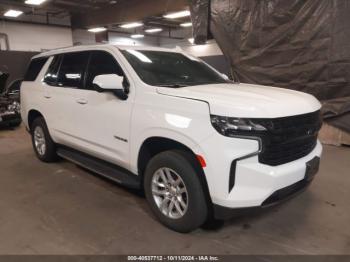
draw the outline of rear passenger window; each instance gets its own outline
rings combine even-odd
[[[62,58],[62,56],[60,55],[56,55],[53,59],[44,77],[44,82],[50,85],[54,86],[57,84],[57,80],[58,72]]]
[[[94,78],[98,75],[109,74],[116,74],[120,76],[123,76],[123,72],[121,68],[114,57],[110,54],[106,52],[102,51],[92,51],[91,54],[86,81],[86,89],[91,90],[95,89],[94,88],[93,83]]]
[[[48,57],[41,57],[43,58],[38,58],[32,59],[30,63],[26,73],[24,77],[24,81],[35,81],[38,75],[48,59]]]
[[[83,88],[84,73],[86,69],[89,57],[89,52],[80,52],[78,53],[67,53],[63,55],[63,60],[60,67],[58,77],[58,83],[57,81],[58,86],[68,87],[75,88]]]

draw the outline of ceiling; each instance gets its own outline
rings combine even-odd
[[[162,15],[168,12],[177,11],[188,9],[188,0],[76,0],[72,1],[68,0],[48,0],[39,6],[33,6],[25,4],[25,0],[0,0],[0,19],[36,23],[42,23],[54,25],[71,26],[74,28],[90,28],[96,26],[105,26],[111,30],[116,30],[123,23],[135,21],[143,21],[146,27],[156,26],[168,29],[179,28],[179,23],[191,21],[189,17],[172,20],[164,19]],[[13,19],[4,18],[3,13],[10,9],[22,10],[24,14],[17,18]]]
[[[38,6],[24,4],[25,0],[0,0],[0,9],[5,10],[10,8],[15,9],[13,8],[19,9],[23,11],[28,14],[32,13],[53,12],[57,12],[64,13],[67,15],[71,13],[78,12],[87,12],[92,10],[96,10],[107,5],[112,5],[119,4],[128,0],[76,0],[72,1],[66,0],[48,0],[42,4]]]

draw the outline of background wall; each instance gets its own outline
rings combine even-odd
[[[72,32],[70,28],[66,27],[51,26],[31,24],[21,23],[2,21],[0,24],[0,33],[4,33],[8,35],[10,44],[10,49],[13,51],[31,51],[38,52],[49,49],[53,49],[62,47],[71,46],[73,45]]]
[[[54,26],[42,25],[14,22],[2,21],[0,24],[0,32],[8,36],[10,48],[11,52],[2,51],[0,57],[0,71],[5,71],[10,73],[10,78],[8,82],[18,78],[22,78],[30,58],[37,52],[65,47],[74,45],[95,44],[95,34],[91,33],[84,29],[73,29],[63,26]],[[123,45],[136,45],[159,46],[169,48],[174,48],[179,45],[185,51],[195,56],[200,57],[220,71],[229,75],[230,70],[227,62],[216,42],[214,40],[208,41],[206,45],[193,45],[187,39],[192,37],[192,28],[186,29],[174,30],[170,33],[173,38],[168,38],[169,32],[165,31],[158,35],[146,36],[140,39],[132,39],[129,34],[113,32],[108,32],[109,43]],[[0,47],[4,48],[5,44],[0,40]]]
[[[39,52],[50,49],[54,49],[73,45],[72,31],[69,27],[51,26],[41,25],[0,21],[0,33],[6,34],[8,37],[10,49],[9,51],[0,50],[0,71],[9,73],[10,75],[7,84],[16,79],[23,78],[24,75],[29,62],[32,57]],[[1,48],[5,48],[4,39],[0,43]]]
[[[159,38],[151,36],[145,36],[144,38],[136,39],[130,38],[129,35],[120,33],[113,32],[109,32],[108,35],[109,39],[109,43],[113,44],[126,45],[143,45],[154,46],[158,46],[160,45],[159,40]]]
[[[72,40],[74,45],[90,44],[94,44],[95,42],[95,35],[90,32],[86,31],[88,30],[78,29],[73,29],[72,32]]]
[[[5,72],[10,74],[9,78],[7,81],[7,85],[11,82],[16,79],[23,78],[29,62],[31,58],[32,57],[38,53],[36,52],[32,52],[12,51],[0,51],[0,71]]]

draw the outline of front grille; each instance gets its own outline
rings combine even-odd
[[[318,132],[322,124],[322,121],[320,111],[301,115],[271,119],[260,119],[257,121],[269,130],[259,137],[262,139],[262,151],[259,155],[259,162],[265,164],[273,166],[279,165],[293,161],[308,155],[316,146]]]

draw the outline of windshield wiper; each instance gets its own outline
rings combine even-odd
[[[188,86],[189,85],[181,84],[156,84],[156,86],[167,87],[175,88],[179,88]]]

